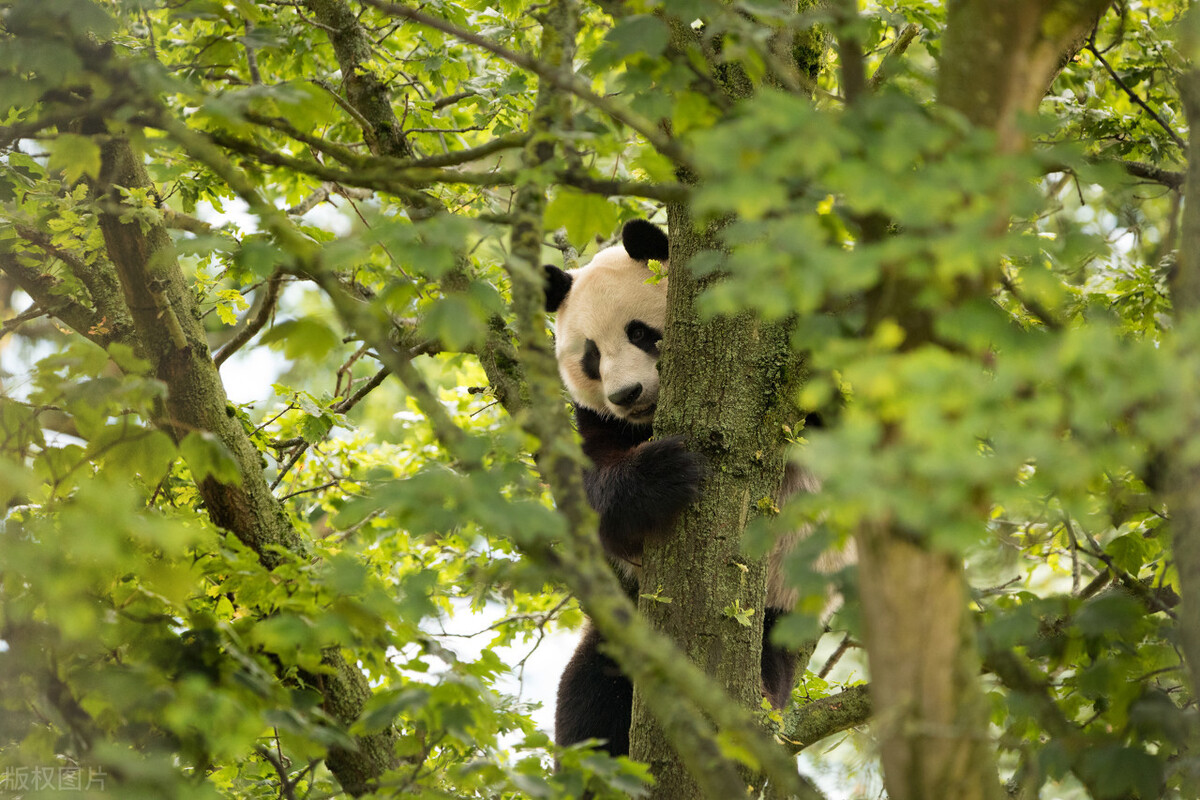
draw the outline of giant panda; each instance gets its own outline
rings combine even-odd
[[[667,533],[678,515],[698,497],[705,470],[704,457],[685,448],[682,437],[651,440],[653,419],[659,391],[658,357],[667,308],[667,280],[653,281],[648,259],[657,260],[667,271],[669,251],[667,234],[647,220],[633,220],[623,227],[620,243],[599,251],[585,267],[566,271],[546,265],[546,311],[555,313],[556,356],[561,376],[572,399],[583,451],[592,464],[584,473],[584,486],[590,504],[598,514],[600,543],[634,599],[637,595],[637,570],[645,540]],[[590,623],[561,677],[557,695],[555,738],[560,747],[596,738],[611,755],[628,754],[633,686],[601,648],[602,638]],[[774,623],[795,604],[795,593],[785,590],[779,563],[793,543],[783,543],[771,556],[762,650],[763,693],[777,709],[783,707],[791,693],[797,661],[796,654],[772,644],[769,638]],[[802,479],[788,473],[781,494],[796,492]]]

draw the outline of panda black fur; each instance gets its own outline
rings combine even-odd
[[[666,281],[650,282],[649,258],[668,266],[668,238],[659,228],[643,219],[625,224],[620,244],[600,250],[588,265],[568,272],[546,266],[546,311],[556,312],[556,350],[560,373],[573,400],[584,453],[594,465],[584,473],[585,491],[599,518],[599,534],[603,548],[622,577],[631,597],[635,597],[643,542],[666,533],[679,514],[698,497],[704,470],[704,457],[685,449],[681,436],[650,441],[659,385],[657,363],[666,311]],[[614,662],[599,650],[603,639],[590,623],[559,682],[554,733],[560,747],[591,738],[603,740],[605,749],[613,755],[628,754],[633,687]],[[786,543],[772,554],[762,650],[763,694],[779,709],[790,696],[797,660],[795,654],[770,643],[769,634],[777,619],[794,605],[795,593],[784,590],[778,565],[791,545]],[[786,485],[780,494],[789,494],[802,487]]]

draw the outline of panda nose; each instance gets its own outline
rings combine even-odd
[[[608,395],[608,400],[616,406],[625,407],[630,405],[636,401],[640,396],[642,392],[642,385],[638,383],[620,389]]]

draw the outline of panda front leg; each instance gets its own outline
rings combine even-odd
[[[686,449],[681,436],[645,442],[596,463],[596,467],[584,473],[584,484],[590,504],[600,516],[599,534],[606,553],[616,560],[635,563],[640,560],[643,544],[647,538],[665,533],[681,512],[699,497],[700,486],[705,470],[703,456]]]

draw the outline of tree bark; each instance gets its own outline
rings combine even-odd
[[[975,645],[966,584],[959,560],[953,555],[929,551],[882,525],[867,525],[858,535],[859,569],[865,636],[872,670],[870,684],[886,788],[891,798],[955,797],[964,800],[994,800],[1001,796],[993,749],[988,732],[988,705],[978,682],[981,666]]]
[[[947,24],[938,79],[938,100],[962,113],[975,125],[996,131],[1001,152],[1010,152],[1024,145],[1025,139],[1020,123],[1022,117],[1034,112],[1055,76],[1083,45],[1105,10],[1111,5],[1111,0],[952,0],[948,5]]]

